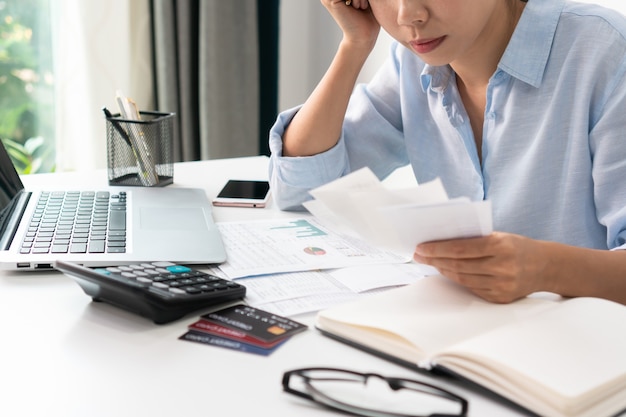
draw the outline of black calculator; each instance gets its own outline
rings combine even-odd
[[[103,301],[148,318],[159,324],[170,322],[183,317],[195,311],[231,301],[243,299],[247,290],[243,285],[189,267],[168,262],[156,262],[95,268],[85,267],[72,262],[56,261],[52,266],[75,280],[87,295],[91,296],[94,301]]]

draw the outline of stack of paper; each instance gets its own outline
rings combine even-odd
[[[439,179],[415,187],[402,189],[387,189],[368,168],[363,168],[337,180],[311,191],[314,200],[304,203],[305,207],[319,220],[330,227],[346,233],[357,234],[371,242],[406,255],[413,253],[417,244],[428,241],[489,235],[493,229],[490,201],[473,202],[466,198],[449,199],[442,184]]]

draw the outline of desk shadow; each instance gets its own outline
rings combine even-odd
[[[172,329],[176,329],[176,332],[186,331],[188,325],[199,319],[201,315],[237,304],[242,304],[241,300],[218,304],[194,311],[176,320],[162,324],[158,324],[146,317],[103,301],[96,301],[92,300],[86,306],[79,321],[85,321],[93,325],[110,328],[125,333],[154,332],[165,333]]]
[[[164,325],[156,324],[150,319],[120,308],[105,302],[91,300],[85,307],[81,316],[81,321],[86,321],[91,325],[95,325],[110,328],[127,333],[135,333],[153,330]],[[90,297],[83,293],[83,297]],[[82,289],[79,289],[82,294]]]
[[[2,281],[2,285],[18,286],[22,287],[27,286],[40,286],[44,284],[50,284],[55,285],[60,284],[67,285],[68,282],[72,282],[71,279],[62,274],[59,274],[58,271],[53,270],[37,271],[22,271],[4,270],[0,272],[0,280]]]

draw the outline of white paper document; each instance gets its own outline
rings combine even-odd
[[[347,301],[362,295],[412,283],[428,275],[432,275],[438,273],[434,268],[412,262],[401,264],[360,266],[329,270],[288,273],[246,278],[237,281],[247,287],[246,301],[249,305],[283,315],[293,315],[318,311],[336,304]]]
[[[397,255],[391,251],[382,249],[356,238],[335,232],[324,226],[312,218],[280,219],[234,222],[217,222],[227,253],[227,261],[218,267],[231,279],[258,275],[337,268],[362,265],[402,263],[410,261],[410,257]]]
[[[368,168],[363,168],[337,180],[311,191],[314,200],[304,203],[305,207],[323,224],[342,230],[342,232],[360,236],[372,244],[392,250],[404,256],[411,256],[419,243],[430,241],[488,235],[493,231],[491,205],[489,201],[474,202],[464,198],[450,200],[439,179],[415,187],[402,189],[387,189]]]

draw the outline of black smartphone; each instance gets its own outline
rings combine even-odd
[[[238,207],[246,207],[261,208],[265,207],[270,195],[270,189],[269,182],[265,181],[249,180],[229,180],[218,194],[213,200],[213,205],[217,206]]]

